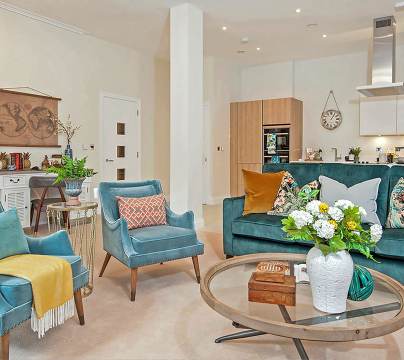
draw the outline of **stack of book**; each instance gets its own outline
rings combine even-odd
[[[24,160],[22,154],[23,153],[10,153],[10,165],[15,165],[15,170],[22,170],[24,167]]]
[[[295,306],[296,302],[296,281],[295,276],[291,275],[290,267],[288,262],[278,261],[270,261],[268,262],[262,262],[258,264],[255,272],[253,272],[248,284],[248,297],[249,301],[254,302],[275,304],[282,305]]]

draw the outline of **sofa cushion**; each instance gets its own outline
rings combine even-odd
[[[390,228],[404,228],[404,177],[401,177],[397,183],[394,186],[391,193],[390,198],[389,214],[387,219],[386,226]]]
[[[166,225],[158,225],[154,226],[129,230],[129,234],[131,238],[135,251],[143,254],[170,250],[196,245],[198,242],[195,230]]]
[[[3,296],[10,305],[14,306],[18,306],[31,301],[32,299],[32,292],[31,285],[29,281],[25,279],[17,277],[2,275],[0,275],[0,291]],[[81,270],[81,260],[80,256],[59,256],[67,261],[71,264],[73,275],[74,277],[80,274]]]
[[[404,260],[404,229],[384,229],[382,238],[377,244],[374,252],[378,255],[385,257]]]
[[[24,254],[29,253],[28,243],[23,231],[16,209],[12,209],[0,213],[0,259],[2,259],[13,255]]]
[[[356,205],[364,208],[367,215],[362,217],[362,222],[366,223],[379,224],[380,226],[380,221],[377,215],[377,205],[376,201],[378,196],[378,190],[381,180],[380,178],[371,179],[354,185],[352,187],[348,187],[344,184],[326,176],[320,176],[319,180],[321,184],[320,199],[321,201],[332,205],[339,200],[350,200]]]

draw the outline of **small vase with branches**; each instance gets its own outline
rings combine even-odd
[[[71,157],[69,158],[73,158],[73,154],[71,146],[71,142],[73,137],[75,134],[80,128],[80,126],[78,125],[73,124],[70,119],[70,114],[69,114],[66,122],[62,122],[61,120],[57,118],[56,120],[57,124],[57,132],[58,134],[62,134],[66,137],[67,143],[66,149],[65,151],[65,155]]]

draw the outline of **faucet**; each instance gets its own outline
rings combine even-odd
[[[337,148],[331,148],[331,150],[334,150],[334,161],[337,162],[340,160],[341,160],[341,156],[338,156],[338,152]]]

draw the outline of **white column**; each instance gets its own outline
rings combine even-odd
[[[196,221],[199,226],[202,222],[202,178],[203,114],[203,14],[201,10],[192,4],[186,3],[170,8],[170,204],[173,210],[177,212],[194,211]]]

